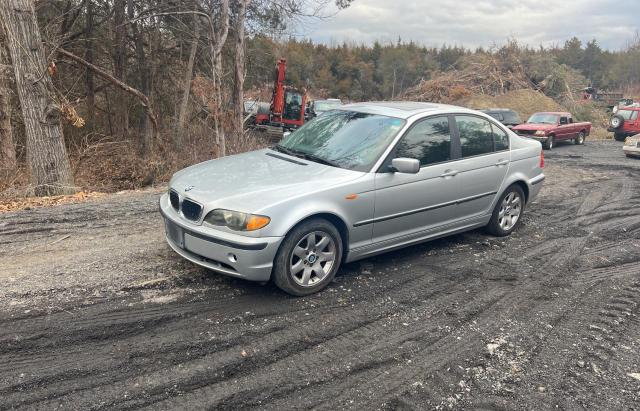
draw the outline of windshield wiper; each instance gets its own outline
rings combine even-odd
[[[305,159],[311,161],[331,166],[341,168],[341,167],[338,163],[303,151],[285,147],[279,144],[277,144],[272,147],[276,150],[292,156]]]
[[[327,165],[334,167],[341,168],[341,166],[336,162],[317,156],[313,154],[301,152],[298,152],[302,158],[319,163]]]
[[[299,157],[296,153],[295,151],[280,145],[281,144],[277,144],[271,147],[271,148],[277,151],[296,157]]]

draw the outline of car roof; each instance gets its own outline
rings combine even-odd
[[[515,112],[514,110],[506,108],[489,108],[491,109],[486,109],[478,110],[485,113],[502,112]]]
[[[372,114],[376,114],[406,119],[415,115],[425,113],[433,113],[433,114],[453,111],[460,112],[466,112],[471,113],[476,111],[465,108],[451,105],[432,103],[405,101],[382,101],[378,102],[366,102],[346,104],[338,108],[340,110],[362,112]]]

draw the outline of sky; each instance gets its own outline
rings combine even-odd
[[[575,35],[585,42],[596,37],[601,47],[613,50],[624,48],[640,29],[640,0],[439,0],[435,1],[419,0],[354,0],[350,7],[337,13],[330,18],[309,22],[300,32],[303,37],[325,44],[339,44],[343,41],[370,44],[377,40],[383,42],[396,42],[399,36],[403,41],[413,41],[425,46],[438,46],[444,44],[471,47],[499,45],[512,38],[529,45],[561,45]]]

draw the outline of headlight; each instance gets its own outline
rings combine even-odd
[[[534,135],[539,136],[545,136],[545,134],[546,134],[544,130],[539,130],[535,132]]]
[[[249,214],[230,210],[220,209],[216,209],[208,213],[204,220],[208,223],[217,226],[224,226],[237,231],[254,231],[264,227],[269,224],[270,218],[265,216]]]

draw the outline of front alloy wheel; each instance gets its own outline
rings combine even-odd
[[[545,143],[543,144],[543,148],[547,150],[551,150],[553,148],[554,144],[554,140],[555,140],[554,136],[549,136]]]
[[[575,137],[574,144],[579,145],[585,144],[584,143],[585,139],[585,135],[584,132],[580,132],[576,138]]]
[[[333,280],[342,260],[343,246],[340,234],[336,227],[329,221],[319,218],[314,218],[303,222],[292,229],[284,239],[275,258],[272,276],[273,281],[279,288],[288,293],[297,296],[308,295],[319,291],[328,285]]]
[[[293,279],[297,284],[303,287],[312,287],[320,282],[329,275],[336,260],[336,244],[329,234],[321,231],[314,231],[302,238],[295,247],[291,255],[290,264],[290,272]]]

